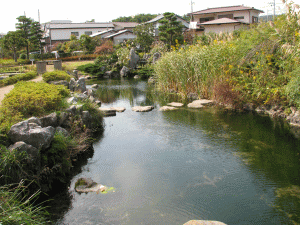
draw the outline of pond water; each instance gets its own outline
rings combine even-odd
[[[115,116],[105,118],[105,133],[94,145],[94,154],[81,169],[81,172],[74,176],[69,187],[70,203],[66,212],[55,224],[183,224],[190,220],[215,220],[230,224],[290,224],[294,221],[299,222],[299,168],[299,142],[286,132],[282,123],[275,123],[267,117],[255,115],[251,113],[235,113],[211,107],[197,110],[192,110],[185,107],[174,111],[161,112],[158,108],[166,103],[167,96],[152,95],[145,81],[108,80],[99,82],[100,86],[98,94],[103,103],[102,107],[119,106],[126,107],[126,111]],[[78,195],[73,188],[76,180],[81,177],[87,177],[109,187],[114,187],[114,191],[104,194],[91,193]],[[150,112],[132,112],[131,107],[138,105],[154,105],[155,109]]]

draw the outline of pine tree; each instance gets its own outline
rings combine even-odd
[[[182,44],[184,39],[183,38],[182,30],[184,26],[182,25],[180,21],[177,21],[177,18],[175,14],[173,13],[167,12],[163,14],[164,16],[164,18],[158,22],[162,24],[161,25],[159,28],[160,33],[159,34],[159,39],[165,43],[166,43],[169,49],[171,46],[175,46],[177,41],[178,41],[179,44]]]

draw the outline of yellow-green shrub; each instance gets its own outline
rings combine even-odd
[[[2,107],[4,107],[7,112],[20,113],[24,117],[36,116],[40,116],[44,114],[55,110],[59,110],[62,105],[63,98],[69,95],[69,90],[63,86],[59,85],[54,85],[45,83],[27,82],[18,82],[15,86],[5,97],[2,102]]]
[[[19,81],[25,81],[30,80],[36,77],[37,77],[37,72],[33,71],[31,71],[24,74],[21,74],[15,75],[11,77],[9,77],[0,81],[0,86],[5,86],[17,83]]]
[[[42,75],[44,81],[47,82],[53,81],[64,80],[70,81],[71,77],[67,72],[63,71],[55,70],[57,71],[47,72]]]

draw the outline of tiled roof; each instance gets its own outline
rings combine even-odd
[[[113,31],[115,30],[111,29],[108,29],[110,30],[107,30],[95,33],[91,35],[90,36],[90,37],[94,37],[100,35]]]
[[[203,14],[217,13],[226,12],[235,11],[252,10],[256,10],[261,12],[262,14],[263,12],[264,11],[257,9],[256,9],[253,7],[249,7],[241,5],[237,5],[239,6],[230,6],[224,7],[210,8],[203,10],[202,10],[195,12],[191,13],[194,15]]]
[[[241,23],[245,23],[237,20],[226,18],[220,18],[222,19],[218,19],[209,21],[202,23],[199,24],[202,25],[210,25],[225,24]]]
[[[147,23],[145,24],[152,23],[156,22],[163,18],[165,17],[161,14],[151,20],[144,23]]]
[[[51,23],[47,23],[49,24],[45,24],[48,29],[68,29],[85,28],[112,28],[115,26],[111,23],[55,23],[57,24]]]
[[[128,32],[133,33],[132,31],[128,30],[122,30],[116,33],[105,37],[105,38],[109,38],[120,35],[121,34]]]
[[[127,28],[132,28],[138,25],[138,23],[134,22],[114,22],[112,23],[122,27]]]

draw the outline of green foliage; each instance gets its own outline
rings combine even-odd
[[[1,178],[0,183],[4,183],[5,184],[9,183],[18,182],[23,178],[27,177],[28,179],[28,174],[26,173],[25,169],[27,162],[27,153],[25,152],[19,152],[16,150],[9,151],[6,147],[2,146],[0,146],[0,159],[1,157],[0,166],[0,174],[4,175]]]
[[[164,16],[164,18],[159,21],[161,24],[161,26],[159,28],[160,33],[159,34],[159,39],[165,43],[167,44],[168,48],[171,48],[171,46],[175,46],[177,43],[182,44],[183,44],[183,36],[182,32],[183,26],[177,19],[176,15],[173,13],[167,12],[163,14]]]
[[[137,73],[141,78],[150,78],[148,77],[153,76],[154,72],[153,65],[151,64],[147,64],[144,66],[142,66],[138,68]]]
[[[64,71],[57,70],[55,71],[47,72],[42,75],[44,81],[46,82],[62,80],[65,80],[69,82],[71,78],[71,77],[68,73]]]
[[[91,63],[79,66],[80,67],[77,67],[78,70],[89,74],[94,75],[98,77],[102,77],[104,75],[105,69],[107,65],[105,62],[103,62],[98,64],[94,63]]]
[[[21,55],[20,53],[19,59],[27,59],[27,58],[26,54],[22,53]]]
[[[15,62],[17,62],[17,51],[19,51],[24,45],[25,40],[22,35],[23,35],[21,31],[9,31],[4,37],[3,41],[3,45],[5,49],[12,51],[14,55]]]
[[[33,116],[41,116],[49,112],[54,112],[52,111],[59,110],[63,105],[63,99],[69,95],[69,90],[65,87],[61,85],[54,85],[45,83],[27,82],[21,81],[16,84],[13,90],[8,93],[3,100],[1,110],[4,113],[8,113],[8,115],[3,115],[8,119],[14,116],[9,113],[11,113],[27,118]],[[1,121],[1,125],[4,121]]]
[[[129,58],[130,50],[127,46],[123,46],[125,47],[122,47],[116,50],[116,54],[118,58],[118,62],[120,65],[127,66],[129,65]]]
[[[297,106],[299,109],[300,107],[300,69],[296,69],[296,70],[289,74],[289,75],[291,78],[285,87],[285,93],[290,104]]]
[[[89,101],[85,101],[82,107],[82,108],[84,111],[88,111],[90,113],[91,117],[91,124],[94,130],[94,131],[101,132],[104,130],[104,122],[102,114],[98,109],[98,106],[93,103]]]
[[[130,22],[143,23],[151,20],[157,16],[157,14],[138,14],[133,17],[129,16],[130,17],[120,17],[116,19],[112,20],[112,22]]]
[[[154,29],[152,24],[141,24],[143,25],[139,25],[134,28],[134,34],[137,36],[135,40],[137,44],[139,44],[141,48],[145,50],[147,52],[149,52],[154,41],[154,37],[153,32]]]
[[[249,102],[255,105],[268,104],[272,104],[276,103],[284,106],[288,104],[299,106],[299,66],[300,54],[298,50],[300,43],[300,36],[299,13],[294,11],[292,6],[288,4],[289,10],[287,15],[278,17],[275,22],[257,24],[250,29],[246,30],[242,30],[235,34],[210,34],[198,37],[195,44],[184,48],[175,46],[174,51],[166,53],[154,66],[155,74],[157,75],[158,87],[162,90],[175,90],[180,96],[185,97],[190,93],[197,93],[200,97],[214,99],[217,101],[239,107],[245,102]]]
[[[0,214],[0,223],[4,225],[7,224],[17,225],[18,224],[35,224],[37,225],[48,224],[48,221],[45,220],[46,213],[44,210],[44,208],[39,205],[32,205],[37,198],[40,192],[35,192],[33,195],[29,196],[26,193],[28,187],[23,184],[25,182],[20,182],[17,186],[13,185],[6,185],[0,187],[0,197],[1,201]]]
[[[13,75],[13,76],[6,78],[2,80],[0,80],[0,87],[9,85],[17,83],[19,81],[25,81],[30,80],[36,77],[37,77],[37,72],[33,71],[29,72],[28,72],[24,74]]]

